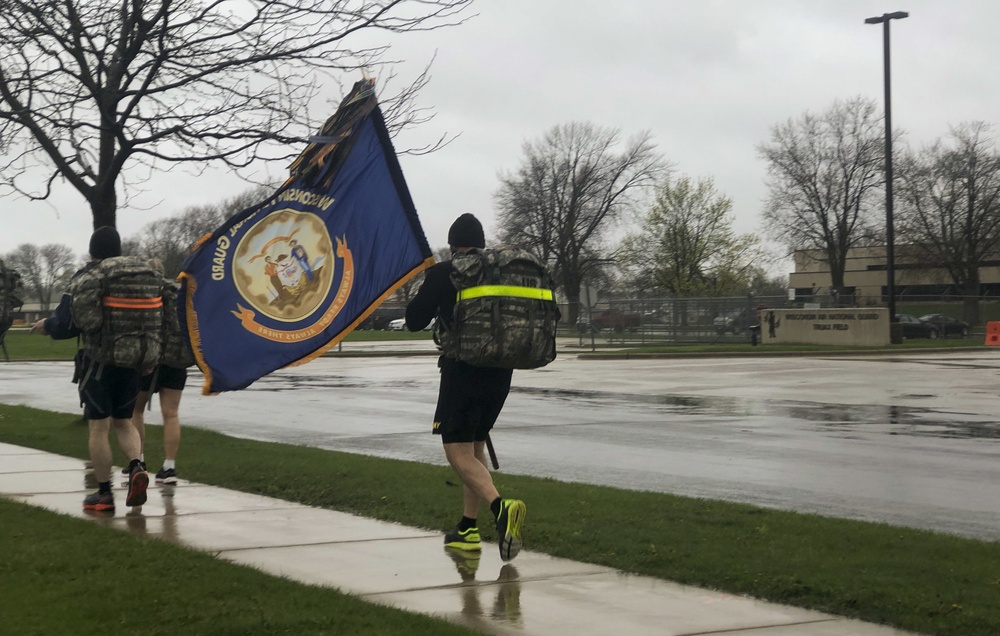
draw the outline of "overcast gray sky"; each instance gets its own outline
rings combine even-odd
[[[441,151],[426,156],[401,158],[404,172],[432,249],[444,245],[448,226],[459,213],[474,212],[493,234],[495,219],[492,196],[498,186],[498,174],[518,168],[524,141],[538,138],[555,125],[578,121],[621,130],[623,138],[647,129],[678,174],[714,178],[719,191],[734,200],[737,231],[758,232],[765,193],[765,167],[754,146],[768,139],[770,126],[810,111],[823,112],[836,100],[862,95],[883,103],[882,27],[864,24],[865,18],[895,11],[908,11],[911,17],[891,23],[893,126],[907,131],[907,143],[916,148],[947,134],[950,125],[979,119],[1000,125],[1000,84],[995,77],[1000,55],[1000,3],[993,0],[744,0],[623,0],[613,3],[590,0],[478,0],[467,23],[446,30],[395,37],[392,56],[406,61],[395,68],[402,80],[412,78],[437,52],[430,83],[421,96],[421,105],[435,108],[435,120],[397,141],[397,148],[421,145],[446,132],[462,135]],[[0,255],[23,243],[64,243],[83,254],[91,228],[90,214],[81,197],[67,187],[45,204],[8,197],[1,200]],[[198,177],[179,171],[153,178],[134,208],[119,210],[119,229],[128,237],[150,221],[175,214],[190,205],[217,202],[249,187],[230,174],[214,172]],[[286,165],[261,166],[260,175],[284,178]]]

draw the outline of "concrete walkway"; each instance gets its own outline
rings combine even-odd
[[[216,557],[307,583],[332,587],[367,600],[442,618],[486,633],[549,636],[556,634],[612,634],[792,636],[899,636],[906,632],[816,612],[619,572],[610,568],[560,559],[526,550],[508,565],[501,561],[494,545],[484,545],[481,558],[445,551],[438,533],[185,481],[176,486],[151,486],[147,503],[139,509],[124,508],[124,484],[115,484],[116,501],[122,506],[113,515],[91,516],[82,511],[82,498],[97,485],[81,460],[0,443],[0,495],[109,527],[211,553]],[[530,548],[531,502],[528,502],[526,541]]]

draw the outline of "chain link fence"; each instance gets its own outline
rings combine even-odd
[[[786,295],[766,296],[751,295],[732,297],[610,299],[597,301],[589,311],[581,304],[578,320],[574,324],[569,321],[570,312],[567,304],[560,305],[564,321],[559,336],[578,338],[581,345],[665,345],[752,342],[759,309],[856,307],[887,306],[869,301],[858,303],[825,294],[790,298]],[[969,334],[976,335],[984,333],[986,321],[1000,321],[1000,297],[981,296],[976,304],[978,317],[970,321],[966,315],[966,298],[952,294],[918,295],[903,293],[896,300],[896,313],[920,316],[940,314],[967,322]],[[359,329],[388,329],[391,321],[404,315],[405,303],[386,302]]]
[[[580,344],[620,345],[691,344],[756,342],[754,327],[758,327],[758,310],[802,307],[817,308],[875,306],[887,306],[882,304],[843,302],[830,296],[813,296],[790,298],[786,296],[759,296],[749,295],[744,297],[619,299],[599,301],[590,309],[581,306],[576,325],[564,323],[562,337],[579,337]],[[939,315],[952,317],[967,324],[967,333],[971,335],[983,334],[987,321],[1000,321],[1000,297],[981,297],[973,304],[967,298],[953,295],[901,295],[896,302],[896,313],[918,316]],[[970,304],[976,308],[976,316],[970,319]],[[569,315],[568,307],[562,306],[564,319]]]
[[[579,317],[575,325],[565,324],[564,336],[578,336],[583,344],[593,341],[597,344],[678,344],[749,341],[755,336],[752,327],[757,326],[757,310],[765,308],[777,308],[791,306],[787,297],[780,296],[770,297],[747,296],[743,297],[698,298],[654,298],[600,301],[591,308],[581,307]],[[568,316],[569,312],[564,307],[563,315]]]

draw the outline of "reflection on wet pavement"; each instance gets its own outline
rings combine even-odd
[[[500,583],[497,587],[496,598],[491,615],[494,619],[508,622],[519,627],[522,623],[521,619],[520,602],[521,587],[518,572],[514,564],[508,563],[502,566],[497,582]]]
[[[826,427],[877,427],[886,424],[899,428],[885,432],[892,435],[902,434],[971,439],[1000,439],[1000,425],[995,419],[980,417],[970,420],[966,414],[941,412],[931,408],[923,408],[875,405],[851,405],[817,402],[790,402],[767,400],[738,400],[731,398],[670,395],[633,395],[596,391],[520,388],[512,392],[538,399],[560,401],[588,408],[624,409],[639,404],[654,410],[666,418],[690,418],[694,416],[711,416],[735,418],[757,416],[819,423]],[[907,399],[934,399],[934,395],[911,395]],[[824,431],[821,426],[811,430]]]
[[[481,556],[479,552],[462,550],[445,547],[444,551],[454,563],[464,589],[462,595],[462,613],[472,618],[487,616],[483,609],[480,597],[483,589],[491,590],[495,588],[494,601],[488,615],[490,618],[517,626],[521,626],[520,598],[521,588],[518,571],[512,563],[506,563],[501,567],[499,575],[495,581],[477,581],[476,574],[479,568]],[[485,583],[496,583],[486,588],[482,587]]]
[[[286,375],[278,372],[261,379],[253,385],[255,391],[265,391],[276,392],[291,391],[303,389],[357,389],[370,387],[370,383],[366,383],[346,377],[332,376],[326,376],[321,378]],[[380,382],[381,388],[391,389],[400,388],[413,388],[418,384],[414,381]]]
[[[469,583],[475,581],[475,576],[480,564],[481,552],[477,551],[469,551],[456,548],[445,547],[444,550],[447,556],[454,562],[462,583]]]

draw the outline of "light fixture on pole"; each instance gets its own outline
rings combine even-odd
[[[865,19],[865,24],[883,24],[884,89],[885,111],[885,160],[886,182],[886,251],[887,289],[889,316],[890,323],[896,322],[895,294],[894,255],[893,200],[892,139],[891,113],[890,50],[890,30],[889,26],[892,19],[902,19],[908,17],[908,12],[899,11]]]

